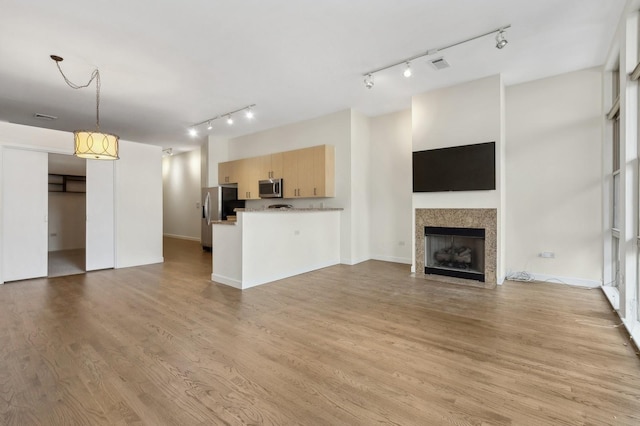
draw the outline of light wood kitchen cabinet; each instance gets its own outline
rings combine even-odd
[[[314,147],[231,161],[218,164],[218,180],[219,184],[237,183],[238,187],[238,199],[243,200],[259,200],[259,180],[283,178],[283,198],[298,198],[331,197],[335,196],[335,147],[328,145],[323,145]]]
[[[313,177],[312,179],[313,185],[311,189],[314,197],[335,197],[335,146],[324,145],[322,146],[313,147]]]
[[[285,152],[283,156],[283,178],[284,198],[298,198],[331,197],[335,196],[335,147],[327,145],[322,145],[309,148]]]
[[[268,179],[281,178],[283,177],[283,153],[274,153],[276,154],[267,155],[260,157],[260,170],[259,179],[264,180]]]
[[[241,160],[237,160],[238,162],[237,168],[239,177],[238,184],[238,199],[243,200],[250,200],[259,199],[259,188],[261,157],[254,157]]]
[[[236,161],[223,162],[218,164],[218,184],[234,183],[239,183],[241,164],[242,160],[234,160]]]

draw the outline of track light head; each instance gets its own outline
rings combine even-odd
[[[189,129],[189,135],[192,137],[196,137],[198,134],[197,130],[193,127]]]
[[[212,130],[212,124],[210,120],[208,123],[207,130]]]
[[[252,119],[254,116],[254,114],[251,108],[250,107],[246,109],[245,115],[247,119]]]
[[[233,123],[233,119],[231,115],[229,114],[227,117],[227,123],[228,125],[232,125]]]
[[[406,62],[406,67],[403,73],[404,77],[408,78],[411,77],[412,73],[411,67],[409,62]]]
[[[374,86],[374,82],[372,74],[367,74],[364,79],[364,83],[366,88],[370,89]]]
[[[500,29],[496,36],[496,47],[497,49],[501,49],[505,47],[508,43],[506,39],[506,32],[504,29]]]

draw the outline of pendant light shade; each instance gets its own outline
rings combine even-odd
[[[74,151],[74,155],[81,158],[105,160],[115,160],[119,159],[118,150],[119,137],[112,134],[102,133],[95,131],[91,131],[80,130],[74,132],[75,147]]]
[[[57,67],[68,86],[74,89],[81,89],[89,86],[95,79],[96,83],[96,131],[82,130],[74,131],[74,155],[81,158],[100,160],[115,160],[119,159],[118,151],[119,137],[115,135],[101,132],[100,129],[100,108],[100,90],[101,86],[100,73],[97,67],[93,72],[89,80],[86,84],[82,85],[75,84],[68,79],[61,69],[60,64],[64,59],[57,55],[50,55],[51,59],[55,61]]]

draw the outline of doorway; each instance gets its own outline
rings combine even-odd
[[[49,167],[49,152],[9,147],[0,147],[2,164],[1,223],[3,238],[1,256],[0,283],[50,276],[48,266],[49,251],[57,252],[69,249],[85,250],[84,266],[80,255],[73,272],[67,265],[65,274],[115,268],[115,167],[113,161],[92,161],[80,160],[76,169]],[[59,214],[59,226],[68,221],[63,230],[49,226],[49,188],[59,196],[76,197],[76,207]],[[58,155],[51,160],[75,160],[71,155]],[[63,238],[77,242],[72,244],[49,241]],[[85,237],[70,236],[69,231],[78,233]],[[65,257],[68,264],[74,261]],[[53,178],[49,174],[62,176]],[[52,222],[56,220],[55,213]],[[84,173],[85,181],[81,178]]]
[[[86,273],[86,160],[74,156],[48,153],[48,277],[55,277]]]

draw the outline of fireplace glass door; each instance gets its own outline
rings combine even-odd
[[[425,274],[434,274],[475,280],[485,282],[485,229],[468,228],[425,227]]]

